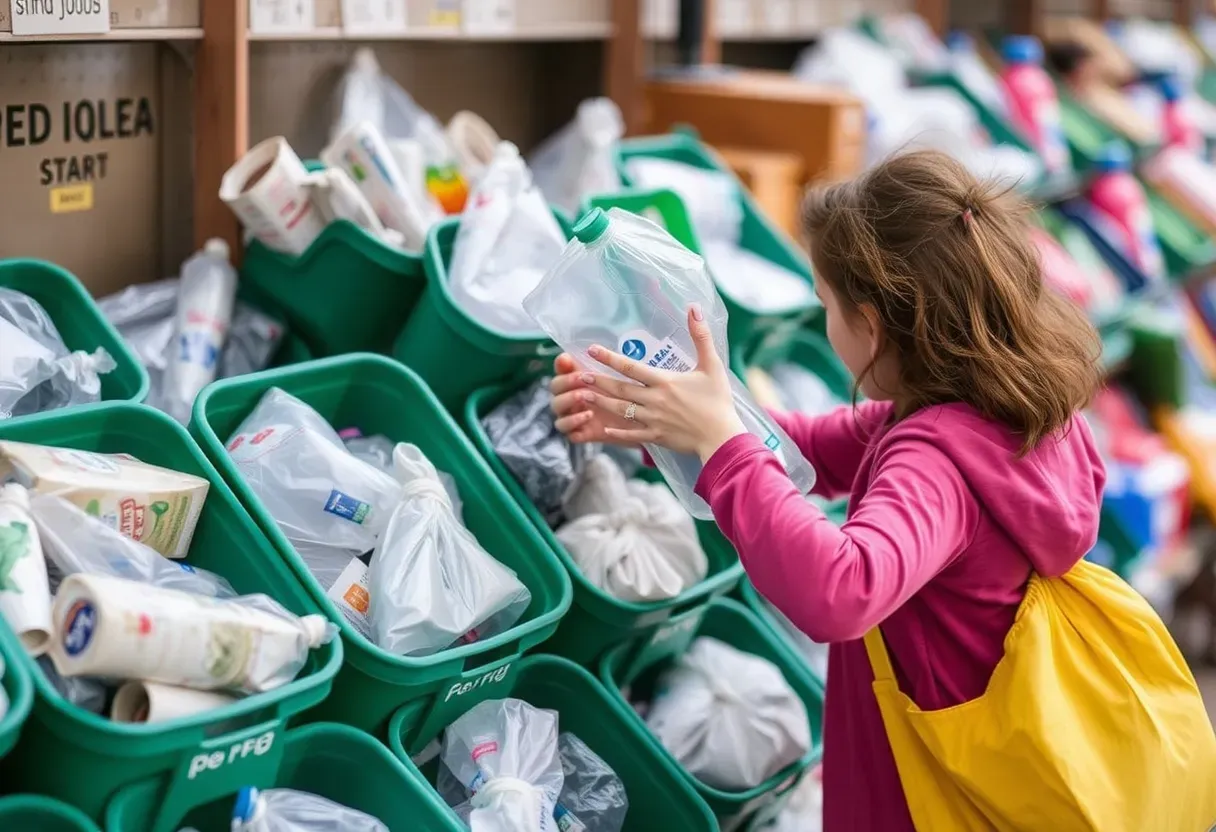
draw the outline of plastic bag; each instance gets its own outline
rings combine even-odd
[[[25,294],[6,288],[0,288],[0,420],[98,401],[101,387],[100,375],[112,371],[117,364],[104,348],[99,347],[91,354],[81,351],[69,351],[53,322],[40,304]]]
[[[672,668],[663,673],[657,684],[658,696],[652,701],[646,724],[665,748],[694,776],[711,787],[727,790],[745,790],[755,787],[804,756],[811,746],[810,726],[805,707],[776,666],[764,659],[741,651],[714,638],[698,637]]]
[[[441,762],[473,796],[467,805],[457,806],[456,811],[475,832],[560,832],[553,813],[564,783],[563,767],[558,753],[558,717],[554,711],[537,709],[516,698],[480,702],[446,729]]]
[[[348,436],[340,434],[347,449],[353,456],[391,475],[393,471],[393,454],[396,445],[386,436],[382,434],[367,436],[358,435]],[[451,502],[455,516],[462,517],[463,505],[455,478],[445,471],[438,471],[438,475]]]
[[[593,98],[581,102],[572,121],[548,139],[535,151],[530,160],[536,183],[549,202],[572,216],[577,216],[586,198],[599,194],[613,193],[621,190],[622,184],[616,168],[615,148],[624,134],[624,121],[619,107],[609,98]]]
[[[717,286],[734,300],[760,313],[777,313],[801,309],[817,303],[811,283],[801,276],[731,242],[710,240],[703,245],[704,256]]]
[[[585,217],[560,260],[523,304],[545,332],[584,367],[603,367],[586,352],[594,344],[606,345],[649,367],[683,373],[696,367],[696,349],[687,326],[687,309],[698,303],[713,334],[714,346],[723,364],[729,367],[729,349],[726,336],[727,313],[702,260],[649,220],[615,208],[605,214],[597,210]],[[729,373],[736,408],[745,427],[777,455],[799,491],[809,492],[815,481],[815,471],[773,419],[754,402],[741,381]],[[698,519],[713,519],[709,506],[693,491],[703,464],[696,455],[678,454],[653,444],[646,447],[682,504]]]
[[[46,556],[60,577],[77,573],[118,577],[208,597],[233,598],[237,593],[225,578],[214,573],[163,556],[155,550],[122,534],[107,524],[87,514],[75,505],[55,494],[31,494],[30,512],[37,526]]]
[[[397,655],[418,656],[435,654],[459,640],[470,642],[506,631],[523,615],[531,601],[531,594],[512,571],[489,555],[459,520],[434,467],[416,446],[400,443],[394,451],[394,469],[399,485],[396,506],[371,560],[367,577],[370,599],[368,612],[376,645]]]
[[[109,690],[102,680],[84,676],[66,677],[60,675],[49,656],[44,655],[37,659],[38,666],[53,688],[65,699],[73,705],[91,713],[105,715]]]
[[[532,185],[530,173],[513,144],[504,141],[497,148],[491,165],[479,182],[461,219],[454,243],[449,273],[449,290],[456,303],[475,320],[492,329],[513,334],[531,334],[536,332],[535,322],[522,310],[522,299],[539,283],[545,272],[558,260],[565,245],[565,237],[539,190]]]
[[[587,461],[596,451],[595,446],[570,443],[555,425],[556,417],[551,408],[550,377],[538,379],[526,388],[508,398],[482,418],[482,425],[496,454],[522,487],[529,500],[536,506],[552,528],[564,522],[564,503],[581,477]]]
[[[756,832],[823,832],[823,786],[820,768],[816,769],[806,774],[785,800],[775,816],[757,827]]]
[[[617,598],[631,602],[659,601],[676,597],[705,578],[709,563],[700,545],[694,520],[665,485],[628,479],[611,458],[601,453],[589,461],[584,479],[567,504],[567,514],[572,520],[557,530],[556,536],[590,582]]]
[[[229,378],[261,371],[269,366],[281,344],[285,333],[284,327],[275,319],[253,307],[237,301],[227,340],[220,360],[219,378]]]
[[[626,170],[636,187],[647,190],[668,188],[680,196],[686,207],[692,224],[702,245],[708,245],[711,241],[724,242],[737,246],[741,240],[743,217],[739,182],[733,175],[666,159],[651,157],[635,157],[626,162]]]
[[[372,816],[311,793],[282,788],[263,790],[247,786],[239,794],[234,808],[231,828],[232,832],[389,832],[389,827]]]

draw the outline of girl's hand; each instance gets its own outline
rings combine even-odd
[[[638,447],[638,443],[608,435],[608,428],[629,428],[633,424],[611,413],[595,409],[582,394],[589,387],[581,380],[582,372],[571,355],[563,353],[556,358],[554,365],[555,375],[551,383],[553,398],[551,406],[557,416],[555,426],[571,441],[577,443],[605,443],[629,447]]]
[[[685,373],[653,369],[599,346],[591,347],[590,356],[633,381],[624,382],[603,374],[583,372],[578,375],[579,387],[572,392],[582,404],[592,406],[596,415],[583,420],[600,426],[606,436],[619,443],[654,443],[677,452],[697,454],[704,463],[729,439],[746,431],[736,411],[727,370],[715,350],[711,332],[698,305],[689,310],[689,327],[697,352],[698,367]]]

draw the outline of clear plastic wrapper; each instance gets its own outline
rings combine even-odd
[[[370,562],[367,578],[370,600],[368,612],[376,645],[398,655],[418,656],[434,654],[461,640],[470,642],[506,631],[523,615],[531,601],[531,594],[512,571],[488,554],[454,514],[453,507],[435,468],[417,447],[402,442],[394,450],[394,471],[400,486],[396,506]]]
[[[556,417],[551,408],[550,377],[538,379],[526,388],[509,397],[482,418],[482,425],[496,454],[522,487],[529,499],[539,510],[552,528],[564,522],[564,503],[581,477],[587,461],[596,451],[595,446],[570,443],[555,425]]]
[[[62,697],[72,704],[94,714],[105,715],[110,691],[103,680],[84,676],[66,677],[60,675],[49,656],[38,657],[37,664],[52,686]]]
[[[389,832],[389,827],[370,815],[314,794],[286,788],[262,790],[248,786],[239,793],[234,809],[231,828],[231,832]]]
[[[709,564],[700,544],[694,520],[665,485],[627,479],[617,464],[604,453],[590,459],[583,480],[567,502],[566,512],[571,521],[556,530],[556,536],[590,582],[617,598],[634,603],[673,599],[705,578]]]
[[[269,367],[285,335],[285,329],[278,321],[253,307],[237,301],[228,336],[219,364],[219,378],[228,378],[258,372]]]
[[[454,808],[474,832],[560,832],[554,811],[564,784],[563,766],[558,751],[558,718],[556,712],[538,709],[518,699],[508,698],[481,702],[451,724],[445,733],[440,763],[473,795],[468,803]]]
[[[752,789],[804,756],[812,744],[809,721],[805,707],[777,667],[770,662],[709,637],[698,637],[676,664],[662,675],[657,684],[658,695],[651,703],[646,719],[648,726],[665,748],[692,774],[707,785],[724,790]]]
[[[544,142],[531,157],[530,163],[536,182],[548,201],[570,215],[575,216],[580,212],[584,201],[591,196],[618,192],[622,186],[616,167],[616,148],[624,133],[624,122],[619,107],[609,98],[593,98],[581,102],[572,121]]]
[[[727,312],[702,259],[647,219],[613,208],[606,214],[596,211],[585,217],[561,259],[523,304],[544,331],[581,365],[616,374],[589,357],[588,348],[598,343],[648,367],[683,373],[696,367],[696,349],[687,325],[688,307],[698,304],[713,335],[715,349],[724,366],[729,366],[729,349],[726,336]],[[735,375],[729,373],[736,409],[745,427],[778,457],[796,487],[805,494],[813,487],[816,473],[786,434],[753,399]],[[693,491],[703,463],[695,455],[675,453],[653,444],[646,448],[684,506],[698,519],[713,519],[709,506]]]
[[[99,401],[101,385],[100,375],[113,371],[116,365],[109,353],[99,346],[93,353],[68,350],[52,320],[39,303],[25,294],[6,288],[0,288],[0,420]]]

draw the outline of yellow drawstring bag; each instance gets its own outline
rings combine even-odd
[[[864,640],[875,675],[874,688],[917,832],[1209,832],[1216,824],[1216,737],[1191,672],[1160,619],[1139,594],[1110,572],[1084,560],[1060,578],[1032,577],[1005,644],[1005,653],[981,698],[942,710],[925,712],[900,691],[879,628],[869,631]]]

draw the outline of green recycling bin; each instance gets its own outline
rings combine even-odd
[[[671,755],[646,728],[643,720],[621,691],[627,686],[636,691],[652,691],[660,673],[698,637],[705,636],[720,640],[738,649],[767,659],[781,670],[786,680],[806,706],[812,731],[812,747],[803,757],[755,788],[738,792],[725,791],[703,784],[680,766],[684,774],[722,823],[732,823],[769,805],[795,785],[807,768],[821,756],[823,704],[823,689],[791,646],[738,602],[728,599],[716,599],[707,607],[693,611],[653,636],[639,641],[620,645],[606,653],[599,666],[600,679],[610,692],[614,708],[636,726],[645,730],[652,747],[658,754],[679,765]]]
[[[800,660],[805,668],[816,680],[820,686],[826,688],[827,656],[829,645],[813,642],[809,637],[797,630],[791,622],[779,619],[780,613],[776,613],[759,593],[749,579],[745,577],[739,587],[738,595],[744,606],[751,612],[783,642]]]
[[[0,702],[0,758],[4,757],[16,745],[23,726],[31,710],[33,702],[33,686],[25,663],[20,661],[24,649],[9,627],[0,627],[0,694],[3,698]]]
[[[197,397],[191,428],[203,448],[322,611],[339,626],[347,660],[335,680],[333,692],[312,717],[349,724],[372,733],[382,733],[391,714],[406,702],[423,698],[430,707],[441,707],[446,696],[463,684],[489,677],[524,651],[550,637],[571,604],[571,583],[557,560],[449,414],[417,375],[393,359],[370,354],[351,354],[226,380],[209,386]],[[414,442],[439,469],[453,476],[463,497],[463,523],[492,556],[516,572],[532,594],[531,604],[519,622],[507,632],[423,657],[403,657],[386,652],[356,631],[334,605],[229,457],[224,443],[270,388],[279,387],[313,407],[336,428],[357,427],[366,435],[383,434],[395,442]]]
[[[506,333],[482,324],[463,310],[453,297],[448,286],[448,271],[460,222],[460,218],[451,218],[431,229],[426,246],[426,289],[417,308],[394,343],[392,354],[426,382],[440,402],[453,413],[458,413],[471,392],[485,385],[505,379],[520,371],[527,371],[550,365],[560,350],[543,332],[527,335]],[[554,214],[564,234],[570,236],[570,223],[555,209]]]
[[[811,266],[808,257],[779,229],[763,214],[745,188],[739,185],[739,197],[743,212],[740,245],[751,252],[811,281]],[[633,182],[627,170],[629,160],[640,157],[654,157],[730,174],[730,169],[705,145],[688,131],[677,131],[666,135],[629,139],[621,142],[618,151],[618,169],[625,186],[632,186]],[[757,334],[809,317],[819,306],[812,294],[806,306],[779,313],[774,313],[750,308],[719,289],[729,315],[728,336],[731,343],[742,343],[752,340]]]
[[[30,675],[37,696],[16,748],[0,763],[0,782],[8,788],[53,796],[99,819],[106,802],[119,787],[153,776],[162,778],[166,801],[204,799],[222,785],[230,774],[254,776],[263,764],[259,749],[275,742],[290,718],[323,700],[342,661],[342,644],[336,639],[312,652],[296,680],[273,691],[250,696],[224,708],[158,724],[119,724],[74,706],[57,693],[35,662],[24,654],[10,658]],[[146,406],[127,403],[104,403],[90,407],[51,413],[0,424],[0,439],[47,445],[108,454],[127,453],[143,461],[204,478],[211,483],[188,555],[188,564],[223,575],[240,594],[265,593],[299,615],[320,611],[183,428],[169,417]]]
[[[494,451],[480,420],[510,396],[526,387],[532,378],[521,378],[514,381],[477,390],[467,401],[464,417],[466,432],[545,544],[547,550],[555,553],[573,582],[573,604],[554,637],[545,646],[546,651],[570,658],[581,664],[592,663],[609,647],[663,627],[667,621],[687,610],[701,608],[713,598],[731,592],[744,573],[733,548],[714,523],[701,521],[697,524],[701,544],[710,565],[706,579],[675,598],[665,601],[641,603],[617,599],[588,580],[549,527],[545,519]],[[653,480],[659,479],[657,471],[647,471],[644,476]]]
[[[439,719],[426,720],[418,704],[406,705],[393,716],[389,731],[389,744],[399,759],[412,768],[411,754],[418,754],[430,741],[440,738],[445,727],[482,701],[509,698],[521,699],[537,708],[555,710],[559,715],[558,730],[571,732],[590,747],[621,778],[630,804],[622,832],[708,832],[716,827],[712,813],[673,761],[655,753],[644,729],[621,716],[613,707],[610,695],[593,675],[566,659],[547,655],[532,655],[503,669],[501,677],[463,693]],[[433,784],[440,761],[436,759],[423,767],[424,778]]]
[[[394,758],[384,746],[367,735],[344,725],[317,723],[287,731],[265,755],[272,760],[256,775],[243,779],[230,778],[228,791],[204,801],[185,800],[170,806],[158,806],[159,785],[155,780],[130,786],[118,794],[106,809],[107,832],[173,832],[185,826],[205,831],[229,829],[238,791],[248,785],[261,789],[285,788],[311,793],[376,817],[392,832],[460,832],[464,828],[417,773]]]
[[[145,370],[114,328],[104,317],[82,284],[69,272],[48,262],[30,259],[0,260],[0,287],[18,291],[34,299],[44,308],[70,350],[81,350],[91,353],[99,347],[105,348],[116,364],[115,370],[101,375],[101,400],[142,402],[148,393],[149,379]]]
[[[16,832],[89,832],[100,832],[99,827],[88,817],[78,809],[58,801],[35,795],[15,795],[0,798],[0,829]]]

